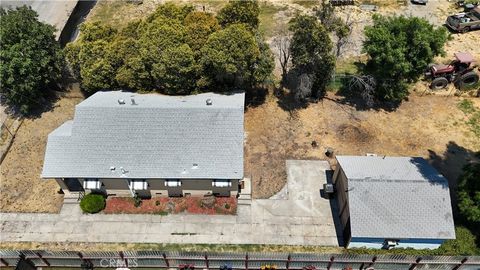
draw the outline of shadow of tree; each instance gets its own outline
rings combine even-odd
[[[295,93],[294,88],[295,90],[299,83],[299,75],[298,71],[294,69],[290,69],[287,74],[284,78],[282,78],[281,84],[279,88],[275,89],[275,92],[278,99],[277,103],[283,110],[291,113],[297,110],[307,108],[310,102],[314,102],[315,104],[319,100],[306,99],[302,101],[295,97]]]
[[[245,98],[245,104],[247,108],[250,107],[256,107],[262,105],[266,101],[266,97],[269,93],[269,89],[266,87],[257,87],[246,91]]]
[[[471,162],[478,161],[480,158],[480,152],[476,152],[466,148],[459,145],[455,141],[450,141],[447,145],[444,153],[439,154],[432,150],[428,149],[429,155],[427,161],[443,175],[448,180],[450,189],[451,196],[455,206],[456,204],[456,194],[457,182],[459,177],[462,173],[464,166]]]
[[[412,157],[410,160],[411,163],[415,165],[422,176],[430,182],[430,184],[435,185],[441,185],[443,189],[445,189],[449,188],[449,184],[447,179],[441,176],[437,170],[431,166],[429,164],[425,159],[417,157]]]
[[[449,182],[453,213],[456,226],[463,226],[469,229],[476,237],[476,243],[477,247],[480,247],[480,232],[479,228],[480,224],[468,221],[464,216],[459,213],[457,194],[457,186],[459,178],[462,175],[463,169],[468,163],[480,162],[480,152],[476,152],[461,146],[451,140],[447,145],[447,148],[443,154],[439,154],[429,149],[429,155],[428,162],[440,172]]]
[[[43,91],[41,96],[38,98],[29,97],[30,101],[34,104],[34,106],[29,113],[25,114],[21,113],[18,107],[7,104],[5,99],[0,100],[2,106],[4,106],[10,115],[14,117],[22,117],[31,119],[35,119],[40,118],[43,113],[54,109],[55,105],[59,98],[64,95],[65,89],[58,85],[52,85],[47,88],[47,90]]]

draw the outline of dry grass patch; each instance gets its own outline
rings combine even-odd
[[[236,245],[214,244],[157,244],[153,243],[149,244],[111,243],[46,243],[32,242],[28,243],[20,242],[15,243],[11,242],[6,243],[2,242],[0,245],[0,249],[25,250],[40,250],[63,251],[80,251],[84,252],[95,251],[113,251],[146,250],[169,251],[202,252],[301,252],[330,253],[344,253],[344,249],[336,247],[306,246],[265,245]]]
[[[40,178],[48,134],[66,121],[73,118],[74,110],[74,106],[84,98],[78,90],[68,93],[57,101],[54,105],[52,110],[43,113],[37,118],[25,119],[22,125],[17,132],[16,136],[10,149],[1,165],[0,172],[0,211],[5,212],[48,212],[52,213],[60,210],[63,200],[63,195],[57,193],[59,188],[56,182],[52,180],[45,180]]]
[[[325,99],[316,104],[311,104],[308,108],[290,112],[282,110],[277,103],[278,99],[270,95],[264,105],[248,109],[245,115],[245,127],[247,135],[245,154],[245,171],[247,177],[252,176],[253,194],[255,198],[268,198],[280,190],[286,182],[285,159],[326,159],[324,152],[327,147],[333,148],[337,155],[364,155],[368,153],[376,153],[380,155],[403,156],[421,156],[430,160],[450,180],[452,189],[466,159],[473,151],[480,151],[478,140],[467,124],[463,112],[458,109],[457,104],[461,99],[457,97],[433,96],[420,96],[414,93],[394,113],[380,109],[361,111],[350,105],[345,105],[341,98],[330,92]],[[473,101],[476,107],[480,107],[477,101]]]

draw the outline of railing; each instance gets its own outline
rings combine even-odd
[[[364,255],[332,254],[266,253],[208,253],[145,251],[93,252],[26,250],[19,251],[7,250],[0,250],[0,265],[4,267],[15,267],[21,259],[36,267],[58,267],[92,269],[96,268],[119,267],[140,268],[153,267],[161,269],[173,268],[180,269],[229,269],[236,270],[243,269],[247,270],[260,269],[290,270],[317,269],[337,270],[356,269],[365,270],[370,269],[409,270],[420,269],[455,270],[459,269],[472,270],[480,270],[480,256],[425,256],[421,257],[404,255]]]
[[[78,192],[78,197],[77,201],[80,202],[83,198],[85,195],[85,191],[82,191]]]

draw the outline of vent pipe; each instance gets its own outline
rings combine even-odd
[[[206,105],[209,106],[213,104],[213,103],[212,99],[207,99],[206,101]]]
[[[118,99],[118,103],[121,105],[125,104],[125,100],[123,99]]]

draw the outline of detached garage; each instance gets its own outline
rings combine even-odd
[[[340,207],[340,216],[346,245],[349,249],[353,247],[382,248],[398,248],[433,249],[438,248],[446,239],[455,239],[455,235],[448,181],[422,158],[416,157],[342,156],[337,156],[337,166],[333,178]]]

